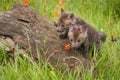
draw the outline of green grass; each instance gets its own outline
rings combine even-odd
[[[120,0],[63,0],[65,4],[65,8],[63,8],[67,11],[70,11],[74,13],[79,16],[91,25],[95,27],[98,31],[99,30],[103,29],[107,35],[107,40],[103,45],[102,52],[101,50],[102,56],[100,57],[98,57],[97,61],[94,65],[94,66],[98,71],[98,76],[97,80],[120,80]],[[7,62],[7,58],[8,58],[5,53],[6,53],[3,48],[0,52],[0,80],[78,80],[78,77],[74,78],[74,76],[70,73],[67,75],[62,74],[61,70],[55,70],[51,65],[48,69],[48,65],[45,61],[42,65],[40,60],[38,63],[35,63],[28,57],[21,58],[17,56],[15,59],[15,62]],[[46,16],[50,19],[54,21],[56,21],[58,17],[54,16],[53,11],[56,9],[60,10],[60,9],[58,5],[58,0],[48,0],[48,2],[45,2],[45,0],[30,0],[29,5],[35,8],[41,15]],[[22,3],[22,0],[2,0],[0,3],[0,11],[6,11],[12,8],[13,4],[17,3],[18,2]],[[93,65],[91,68],[84,72],[82,72],[82,77],[81,75],[82,80],[96,80],[92,73],[93,73]],[[117,38],[117,42],[111,42],[111,38],[110,38],[113,33]],[[75,71],[78,72],[80,71]]]

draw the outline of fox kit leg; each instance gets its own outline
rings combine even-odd
[[[84,50],[83,56],[86,58],[87,58],[89,50],[89,40],[87,38],[83,45],[84,47],[83,46]]]
[[[96,43],[96,49],[99,56],[101,52],[100,51],[102,47],[102,43],[101,40],[98,40]]]
[[[59,38],[61,39],[65,39],[68,38],[68,30],[65,30],[65,31],[59,34]]]
[[[96,48],[98,53],[100,51],[102,46],[100,45],[102,44],[101,41],[100,39],[100,41],[96,43]]]

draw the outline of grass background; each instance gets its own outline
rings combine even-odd
[[[97,61],[94,65],[94,66],[98,71],[98,75],[97,79],[100,80],[120,80],[120,0],[60,0],[64,2],[64,9],[67,11],[73,12],[74,13],[83,19],[98,30],[99,30],[103,29],[107,36],[107,40],[103,45],[102,52],[101,50],[102,55]],[[45,61],[42,65],[40,61],[38,63],[34,63],[30,58],[26,56],[24,59],[17,56],[15,58],[15,62],[9,61],[11,62],[7,62],[8,55],[7,57],[6,52],[4,49],[1,49],[0,52],[0,80],[79,80],[78,78],[80,77],[76,76],[75,76],[70,73],[67,74],[69,75],[65,75],[61,73],[61,70],[57,70],[57,72],[53,67],[47,68],[48,65]],[[60,10],[59,0],[34,0],[29,0],[28,5],[35,8],[42,16],[45,16],[54,21],[57,21],[58,16],[55,16],[54,11],[55,10]],[[14,4],[19,3],[23,3],[23,1],[21,0],[1,0],[0,5],[0,12],[10,10]],[[81,79],[84,80],[96,80],[96,79],[92,73],[93,73],[93,67],[90,67],[89,69],[83,72],[82,73]],[[115,35],[117,39],[117,41],[116,42],[112,42],[111,39],[111,35]],[[75,74],[77,72],[76,70]]]

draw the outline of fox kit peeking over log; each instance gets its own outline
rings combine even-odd
[[[105,36],[104,32],[98,32],[92,27],[88,25],[73,25],[73,27],[70,27],[68,34],[68,36],[70,43],[72,47],[72,48],[77,49],[81,47],[83,47],[84,54],[83,54],[86,59],[87,57],[87,55],[89,51],[90,47],[95,45],[97,51],[100,51],[102,43],[102,40],[104,42],[106,38],[106,34]]]
[[[68,36],[68,31],[71,26],[71,25],[78,24],[82,25],[86,23],[81,19],[72,13],[70,12],[65,12],[62,8],[61,10],[61,14],[59,18],[57,23],[55,23],[56,28],[57,32],[59,32],[60,33],[59,38],[64,39],[68,37],[67,34]]]

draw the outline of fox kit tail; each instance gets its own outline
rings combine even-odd
[[[103,43],[104,42],[106,41],[106,33],[105,35],[104,31],[100,31],[99,34]]]

